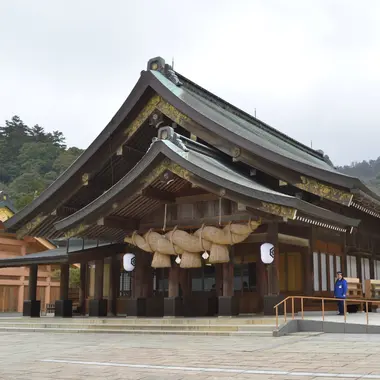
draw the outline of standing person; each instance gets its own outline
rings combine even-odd
[[[339,299],[338,304],[339,315],[344,315],[344,301],[342,301],[346,298],[347,288],[347,282],[343,277],[342,271],[338,271],[337,274],[337,278],[335,283],[334,294],[335,298]]]

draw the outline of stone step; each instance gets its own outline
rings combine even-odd
[[[80,328],[40,328],[34,327],[30,328],[26,327],[6,327],[0,326],[0,332],[21,332],[26,333],[39,332],[62,333],[108,333],[131,334],[157,334],[184,335],[189,335],[200,336],[204,335],[219,336],[247,336],[272,337],[272,331],[217,331],[213,330],[203,331],[175,330],[135,330],[121,329],[123,330],[115,329],[95,329],[97,330]]]
[[[257,331],[273,331],[275,327],[274,325],[190,325],[172,324],[168,325],[156,324],[146,324],[130,325],[116,324],[104,326],[99,324],[73,323],[55,323],[22,321],[23,322],[4,322],[0,323],[0,328],[29,328],[34,329],[38,328],[53,329],[84,329],[93,331],[105,329],[110,330],[126,330],[130,331],[141,330],[161,330],[174,331],[178,330],[193,331],[231,331],[229,332],[238,331],[246,332]]]
[[[230,318],[226,317],[216,318],[175,318],[171,317],[157,318],[142,318],[130,317],[106,318],[76,317],[72,318],[50,317],[33,318],[25,317],[5,318],[0,318],[0,323],[28,321],[28,323],[62,323],[60,322],[76,324],[81,323],[88,325],[138,325],[142,324],[169,325],[207,325],[205,326],[215,325],[271,325],[275,323],[275,318],[244,318],[234,317]]]

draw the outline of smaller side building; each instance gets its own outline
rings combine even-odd
[[[26,236],[22,239],[18,239],[15,233],[6,233],[3,224],[8,219],[14,215],[15,209],[7,194],[0,191],[0,259],[17,257],[57,248],[46,239]],[[0,312],[23,312],[23,301],[28,299],[29,271],[27,267],[18,267],[14,268],[0,268]],[[46,305],[55,302],[59,297],[59,282],[51,277],[57,267],[50,265],[40,266],[38,274],[37,291],[37,299],[41,301],[41,307],[42,311],[46,311]]]

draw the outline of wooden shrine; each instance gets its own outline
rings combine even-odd
[[[380,253],[380,197],[359,180],[339,173],[324,153],[305,146],[206,90],[180,74],[159,57],[150,60],[130,94],[110,122],[78,160],[32,203],[5,222],[6,231],[22,238],[33,236],[49,239],[95,239],[96,246],[52,254],[30,260],[0,260],[0,266],[29,265],[31,278],[36,279],[38,266],[53,262],[61,266],[61,290],[57,305],[60,315],[71,316],[67,287],[68,265],[78,262],[81,266],[80,304],[83,312],[93,316],[104,316],[108,314],[143,316],[182,316],[231,315],[254,313],[273,314],[273,306],[288,295],[315,295],[332,296],[336,271],[340,270],[363,283],[367,276],[375,280]],[[272,243],[274,262],[266,268],[260,257],[260,248],[263,243]],[[26,314],[38,316],[39,307],[32,284],[31,297],[25,305]],[[124,253],[134,253],[135,267],[133,272],[123,271],[122,260]]]

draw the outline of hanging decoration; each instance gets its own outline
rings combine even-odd
[[[179,264],[181,263],[181,257],[178,255],[175,260],[176,263]]]
[[[132,253],[126,253],[123,257],[123,266],[126,272],[131,272],[135,269],[136,261],[135,255]]]
[[[192,234],[176,228],[163,234],[150,230],[142,236],[135,232],[129,237],[125,237],[125,242],[129,243],[142,249],[143,251],[153,253],[152,267],[159,268],[171,266],[170,261],[170,255],[176,256],[181,255],[180,267],[185,268],[194,268],[201,267],[201,254],[204,259],[208,259],[212,264],[229,262],[229,251],[228,246],[243,242],[260,225],[259,221],[250,221],[245,224],[238,224],[230,223],[224,227],[206,226],[204,225]]]
[[[209,255],[207,251],[206,251],[202,254],[202,258],[205,260],[207,260],[209,257]]]
[[[274,245],[270,243],[263,243],[260,248],[261,255],[261,259],[264,264],[271,264],[274,260]]]

